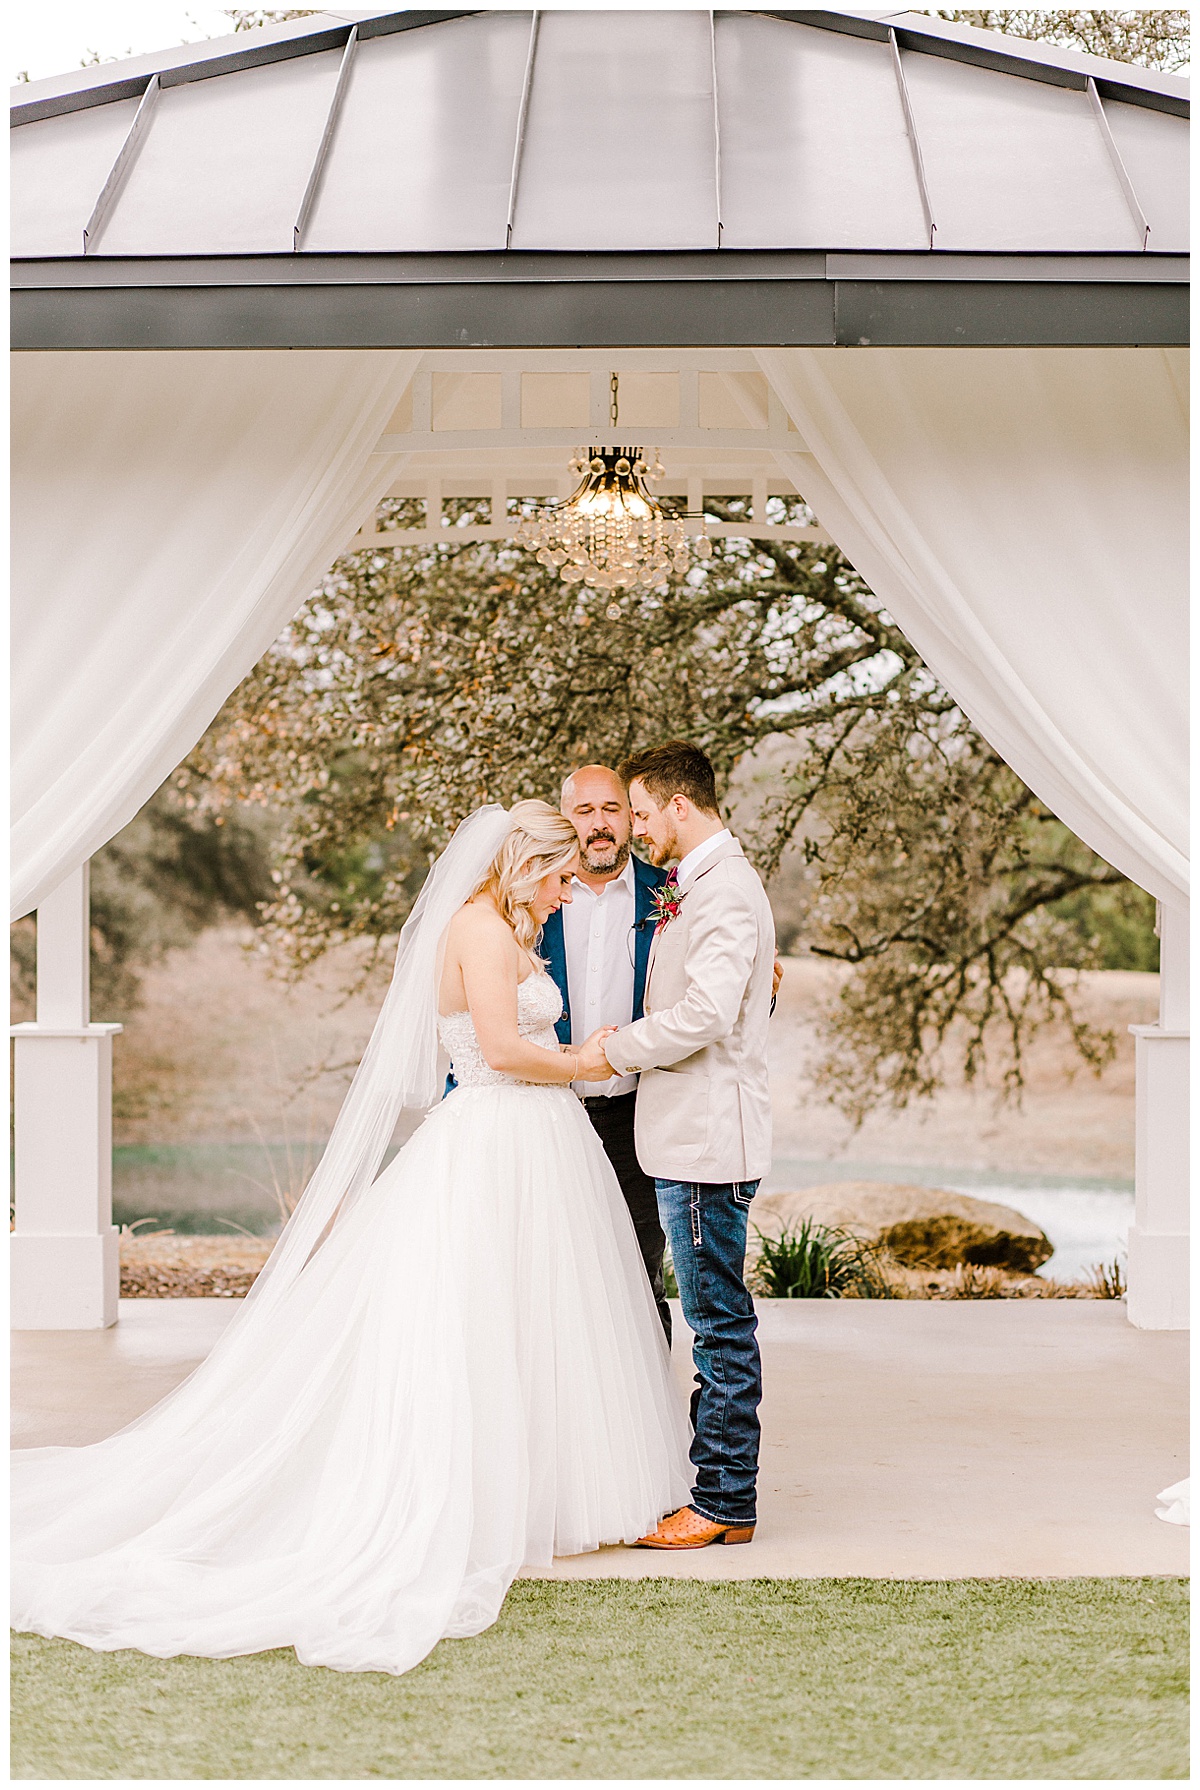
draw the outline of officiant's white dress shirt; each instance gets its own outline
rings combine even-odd
[[[633,861],[628,860],[621,873],[596,892],[576,876],[571,888],[572,902],[561,907],[571,1021],[571,1045],[580,1045],[601,1025],[629,1025],[633,1016],[634,978],[634,932],[636,901]],[[637,1076],[624,1074],[599,1083],[578,1081],[571,1085],[580,1096],[616,1096],[636,1090]]]

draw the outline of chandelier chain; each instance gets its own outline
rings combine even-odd
[[[610,422],[615,431],[618,424],[618,373],[612,372],[610,379]]]

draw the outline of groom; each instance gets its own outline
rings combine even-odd
[[[679,1549],[751,1540],[755,1526],[761,1375],[754,1306],[743,1279],[748,1207],[771,1160],[771,1123],[766,1055],[775,952],[773,914],[760,880],[720,817],[712,764],[695,745],[674,741],[635,755],[621,767],[629,787],[634,836],[657,867],[676,860],[659,898],[660,915],[650,955],[642,1018],[613,1032],[603,1043],[609,1062],[620,1075],[639,1074],[636,1117],[637,1154],[644,1168],[655,1176],[658,1207],[671,1249],[684,1316],[694,1333],[693,1462],[696,1473],[691,1504],[668,1516],[638,1546]]]

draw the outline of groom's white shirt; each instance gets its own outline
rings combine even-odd
[[[684,893],[691,886],[702,865],[713,852],[726,842],[732,841],[733,837],[728,828],[724,828],[695,847],[680,860],[676,872],[676,878],[679,889]]]
[[[775,944],[773,916],[763,886],[736,839],[726,830],[687,855],[679,866],[680,906],[676,918],[658,926],[651,948],[645,995],[645,1018],[621,1029],[606,1042],[605,1051],[615,1070],[641,1074],[635,1118],[638,1158],[646,1172],[664,1179],[706,1182],[746,1181],[761,1178],[771,1166],[771,1132],[767,1048]]]

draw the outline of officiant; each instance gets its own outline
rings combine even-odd
[[[632,823],[626,787],[612,768],[590,764],[571,773],[561,789],[560,810],[574,825],[580,841],[580,864],[572,889],[572,900],[548,918],[538,947],[563,997],[564,1013],[556,1028],[561,1043],[579,1045],[600,1026],[624,1026],[643,1016],[643,999],[655,917],[655,895],[666,875],[631,854]],[[664,1233],[659,1219],[655,1184],[638,1163],[634,1140],[637,1076],[627,1074],[598,1083],[573,1083],[614,1170],[632,1220],[645,1267],[668,1343],[671,1337],[671,1315],[664,1289]]]

